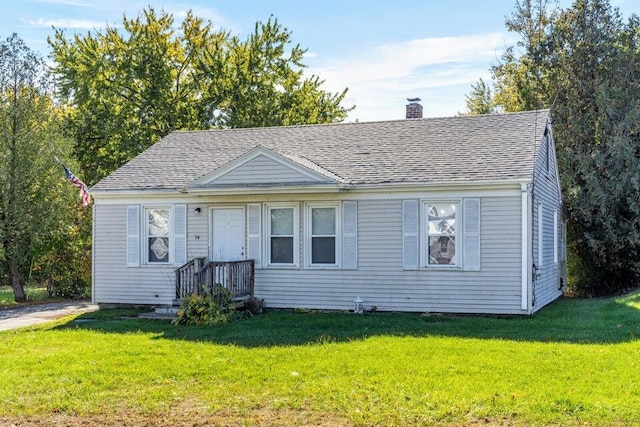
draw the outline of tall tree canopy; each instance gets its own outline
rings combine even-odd
[[[640,274],[640,42],[640,25],[635,15],[625,23],[618,11],[603,0],[585,0],[576,2],[572,8],[562,12],[556,23],[551,46],[550,79],[556,101],[552,108],[560,151],[559,159],[562,170],[564,194],[571,216],[572,248],[582,262],[580,282],[583,288],[592,293],[604,293],[638,285]]]
[[[214,127],[245,127],[336,122],[345,118],[349,110],[340,105],[347,91],[332,93],[322,90],[322,81],[316,76],[304,77],[302,60],[306,51],[297,45],[290,48],[292,34],[272,17],[265,23],[257,23],[254,32],[244,41],[225,32],[213,30],[212,25],[189,12],[179,28],[175,29],[172,15],[149,8],[135,19],[123,18],[122,32],[116,27],[67,39],[63,30],[56,30],[55,36],[49,40],[56,64],[53,70],[59,85],[59,96],[71,106],[67,126],[74,141],[74,155],[83,167],[89,183],[94,183],[173,130],[180,129],[206,129]]]
[[[2,274],[12,285],[16,301],[25,301],[24,282],[33,271],[46,269],[50,263],[45,259],[68,244],[66,237],[75,224],[72,197],[78,194],[65,182],[63,171],[54,161],[54,155],[67,156],[70,145],[62,136],[61,125],[61,111],[54,106],[46,74],[44,61],[30,50],[16,34],[0,42],[0,263]],[[64,259],[57,267],[63,269],[66,264]],[[69,254],[70,250],[60,251]]]
[[[519,56],[515,47],[506,51],[501,62],[492,68],[494,96],[491,101],[502,111],[516,111],[551,107],[564,197],[570,218],[570,248],[577,261],[577,267],[574,271],[577,289],[592,294],[604,294],[637,285],[640,278],[640,26],[637,15],[624,20],[617,9],[612,7],[607,0],[578,0],[566,10],[552,8],[548,0],[525,0],[517,2],[514,13],[507,18],[507,28],[521,35]]]

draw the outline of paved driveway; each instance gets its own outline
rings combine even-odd
[[[0,331],[12,329],[39,324],[54,320],[71,314],[95,311],[99,309],[98,305],[87,302],[79,301],[77,302],[65,302],[38,304],[0,310]]]

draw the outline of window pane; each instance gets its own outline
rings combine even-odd
[[[169,246],[169,239],[166,237],[149,237],[148,240],[148,246],[149,250],[148,255],[148,262],[168,262]]]
[[[429,221],[428,226],[430,235],[435,235],[440,234],[451,235],[455,234],[456,218],[455,220],[456,210],[456,204],[436,204],[428,206],[429,214]]]
[[[312,249],[311,259],[312,264],[335,264],[336,257],[335,256],[335,237],[312,237]]]
[[[455,237],[439,236],[441,237],[429,237],[429,265],[441,265],[456,264],[455,253]]]
[[[149,209],[148,211],[149,236],[169,236],[169,209]]]
[[[312,208],[311,214],[312,218],[312,235],[335,235],[336,223],[336,212],[335,208]]]
[[[286,264],[293,264],[294,261],[293,256],[293,237],[271,237],[271,263]]]
[[[294,234],[294,208],[281,208],[276,209],[270,209],[271,221],[271,235],[275,236],[280,235],[286,235],[290,236]]]

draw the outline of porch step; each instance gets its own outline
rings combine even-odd
[[[171,320],[175,318],[179,307],[165,306],[155,307],[154,312],[143,313],[139,315],[139,318],[159,320]]]

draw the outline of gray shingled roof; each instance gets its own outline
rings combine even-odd
[[[530,179],[533,173],[534,161],[548,117],[548,110],[469,117],[430,118],[390,121],[202,131],[177,131],[170,134],[138,156],[92,187],[92,191],[161,189],[180,189],[258,146],[263,146],[293,159],[303,159],[339,177],[348,184],[419,183],[460,183],[491,180]]]

